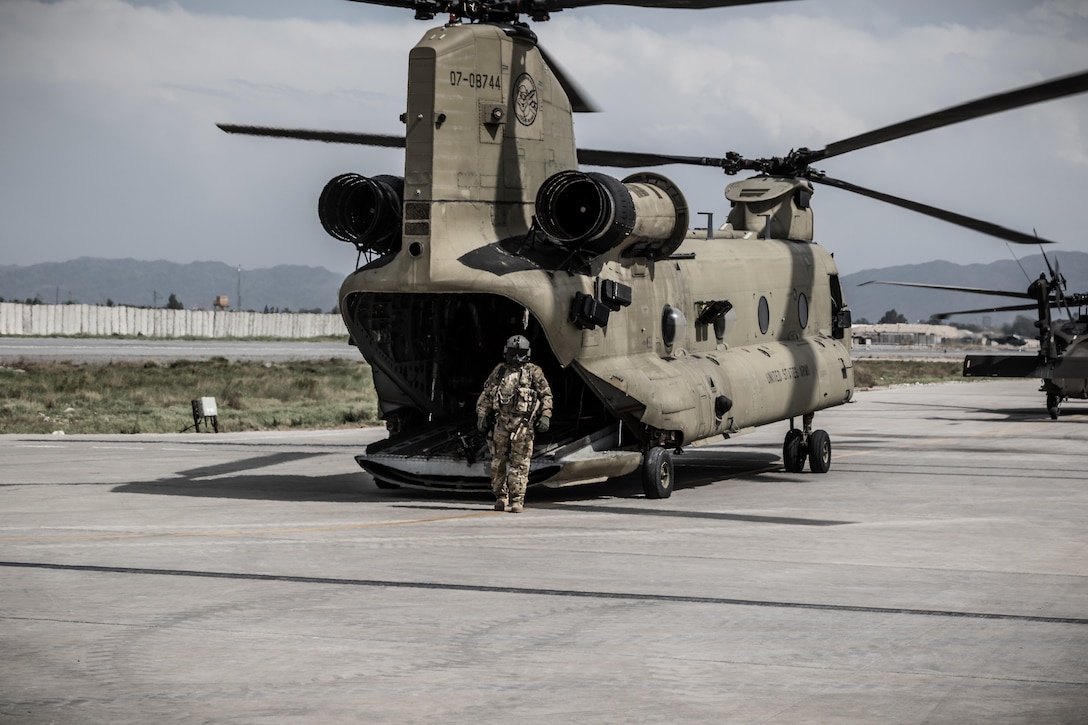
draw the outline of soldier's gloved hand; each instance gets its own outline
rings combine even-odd
[[[550,427],[550,417],[543,416],[539,418],[536,426],[538,431],[543,433],[548,431]]]
[[[480,433],[486,433],[488,426],[488,420],[487,416],[479,416],[477,422],[477,428]]]

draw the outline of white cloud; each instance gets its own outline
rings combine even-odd
[[[354,252],[324,236],[315,220],[316,197],[326,179],[340,172],[397,173],[400,152],[225,136],[213,124],[224,122],[399,133],[409,50],[428,27],[404,15],[348,3],[348,21],[276,15],[256,19],[238,14],[247,4],[221,0],[214,15],[191,10],[187,1],[134,6],[121,0],[4,0],[0,13],[0,242],[8,264],[91,255],[215,259],[255,266],[285,262],[349,266]],[[603,9],[558,12],[550,23],[533,26],[546,47],[603,107],[605,112],[576,119],[580,146],[698,155],[777,155],[801,145],[814,147],[960,102],[1088,67],[1088,14],[1081,2],[962,2],[946,9],[941,3],[785,3],[776,7],[689,12]],[[1088,177],[1088,98],[1067,99],[971,122],[826,161],[829,174],[1026,230],[1035,225],[1063,241],[1088,246],[1073,215]],[[991,259],[1005,255],[1004,245],[828,188],[815,197],[818,239],[835,251],[845,272],[887,261],[922,261],[939,255]],[[694,208],[724,214],[723,177],[712,170],[671,167],[661,170],[681,183]]]

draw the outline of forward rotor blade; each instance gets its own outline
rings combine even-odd
[[[550,54],[546,52],[542,45],[538,44],[537,49],[565,92],[571,104],[572,110],[577,113],[594,113],[600,110],[593,102],[588,95],[558,63]]]
[[[532,10],[549,12],[582,7],[609,5],[632,6],[650,8],[675,9],[707,9],[779,2],[785,0],[533,0],[529,4]]]
[[[1088,70],[1079,73],[975,100],[895,124],[847,139],[829,144],[824,149],[806,154],[806,161],[810,163],[900,138],[1000,112],[1088,91]]]
[[[324,142],[400,148],[406,147],[404,137],[381,134],[293,129],[225,124],[216,124],[220,129],[228,133],[267,137],[288,138]],[[718,159],[702,157],[672,156],[648,153],[576,149],[579,163],[597,166],[628,168],[674,164],[690,164],[708,166],[721,166]]]
[[[335,143],[401,148],[405,147],[404,137],[381,134],[370,134],[351,132],[327,131],[225,124],[216,124],[220,129],[228,133],[268,137],[287,138]],[[670,156],[660,154],[577,149],[578,163],[597,166],[628,168],[674,164],[690,164],[708,166],[721,166],[720,159],[702,157]]]
[[[934,316],[940,319],[944,319],[951,316],[957,315],[1012,311],[1021,311],[1036,310],[1037,306],[1033,304],[1029,305],[1019,305],[995,307],[988,307],[969,310],[965,310],[940,313]]]
[[[391,7],[396,7],[414,9],[421,4],[418,0],[349,0],[349,1],[361,3],[381,5]],[[438,3],[433,3],[436,7],[436,12]]]
[[[490,5],[516,13],[525,14],[555,12],[574,8],[605,5],[635,6],[648,8],[703,9],[781,2],[786,0],[519,0],[494,0]],[[420,10],[424,9],[433,14],[446,13],[458,14],[462,10],[465,3],[461,0],[350,0],[354,2]]]
[[[577,157],[580,164],[618,168],[629,168],[679,164],[721,167],[726,160],[710,157],[700,157],[669,155],[651,153],[616,151],[586,149],[578,148]]]
[[[826,176],[821,177],[813,175],[811,181],[824,184],[849,191],[955,224],[976,231],[1019,244],[1052,244],[1052,241],[1012,230],[1002,226],[939,208],[872,190]]]
[[[225,124],[217,124],[220,129],[228,133],[257,136],[295,139],[336,143],[404,148],[406,143],[403,137],[381,134],[293,129]],[[622,168],[629,168],[675,164],[682,164],[710,166],[721,166],[720,160],[705,157],[669,156],[659,154],[577,149],[578,163],[589,165]]]
[[[966,287],[947,285],[890,281],[871,280],[857,285],[864,286],[871,284],[878,284],[952,291],[988,295],[1010,297],[1024,299],[1034,299],[1033,295],[1023,292]]]
[[[402,148],[406,145],[404,137],[390,135],[296,129],[290,129],[224,124],[217,124],[220,129],[228,133],[269,137],[290,138],[303,140],[397,148]]]

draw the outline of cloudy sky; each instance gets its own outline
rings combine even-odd
[[[226,135],[216,122],[400,134],[408,50],[436,21],[414,22],[409,11],[334,0],[0,0],[0,264],[24,265],[84,256],[221,262],[251,268],[297,263],[350,272],[355,249],[325,235],[316,218],[316,199],[326,181],[341,172],[402,174],[401,151]],[[534,28],[548,49],[604,110],[576,117],[576,137],[581,147],[716,156],[733,149],[749,157],[783,154],[796,146],[814,147],[975,98],[1088,69],[1088,4],[1080,0],[804,0],[754,7],[699,11],[604,8],[564,11]],[[1088,93],[961,124],[817,163],[835,177],[1054,239],[1061,249],[1088,250],[1084,219],[1088,203]],[[813,201],[817,239],[836,254],[841,272],[942,259],[965,263],[1011,258],[1006,243],[831,188],[819,187]],[[713,211],[720,221],[728,209],[722,191],[730,179],[715,170],[672,166],[656,169],[680,183],[693,211]],[[1018,257],[1036,249],[1015,248]]]

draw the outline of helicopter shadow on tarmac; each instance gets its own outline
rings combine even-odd
[[[1003,422],[1022,422],[1027,423],[1041,421],[1051,422],[1045,410],[1040,407],[992,407],[927,403],[914,403],[898,401],[882,403],[890,408],[915,410],[915,408],[936,411],[934,414],[924,415],[919,420],[946,421],[961,421],[963,416],[954,412],[941,416],[940,411],[972,412]],[[1084,411],[1067,409],[1056,422],[1060,422],[1064,418],[1071,419],[1067,422],[1079,420]]]
[[[353,503],[382,500],[382,493],[360,482],[360,475],[352,473],[327,476],[252,474],[229,475],[207,480],[180,475],[176,477],[147,481],[138,481],[117,485],[111,490],[115,493],[125,493],[251,500],[307,502],[338,502]]]
[[[111,489],[116,493],[129,493],[235,499],[312,502],[327,501],[360,502],[381,499],[380,493],[371,487],[362,484],[360,475],[354,472],[329,475],[310,475],[294,473],[256,473],[260,469],[299,462],[333,454],[322,452],[287,451],[248,457],[231,461],[181,470],[171,477],[120,484]]]
[[[114,486],[112,492],[250,500],[363,503],[392,503],[395,507],[453,510],[475,510],[484,501],[491,503],[490,493],[406,489],[378,489],[363,471],[330,475],[260,473],[256,470],[299,461],[328,453],[287,452],[252,457],[230,462],[180,471],[173,477],[127,483]],[[777,454],[745,451],[696,451],[677,457],[677,491],[719,483],[726,479],[757,479],[762,482],[795,482],[770,475],[781,470],[781,460]],[[560,488],[533,487],[530,491],[530,503],[576,505],[581,502],[645,498],[637,473],[603,482]],[[653,509],[653,513],[666,513],[664,509]]]
[[[629,474],[605,482],[553,489],[539,487],[531,489],[527,499],[527,509],[557,507],[565,512],[602,513],[626,516],[651,516],[796,526],[836,526],[852,523],[847,521],[771,516],[672,508],[658,500],[648,506],[616,506],[609,502],[646,499],[639,474]],[[798,484],[797,477],[773,475],[782,471],[781,457],[773,454],[745,451],[700,451],[694,454],[690,452],[676,459],[676,492],[682,496],[685,490],[716,484],[727,485],[731,482],[770,484]],[[435,510],[453,510],[463,508],[458,504],[441,504],[436,497],[431,503],[405,501],[393,505],[399,508]],[[392,496],[397,491],[385,491]],[[458,500],[465,501],[463,493]]]

